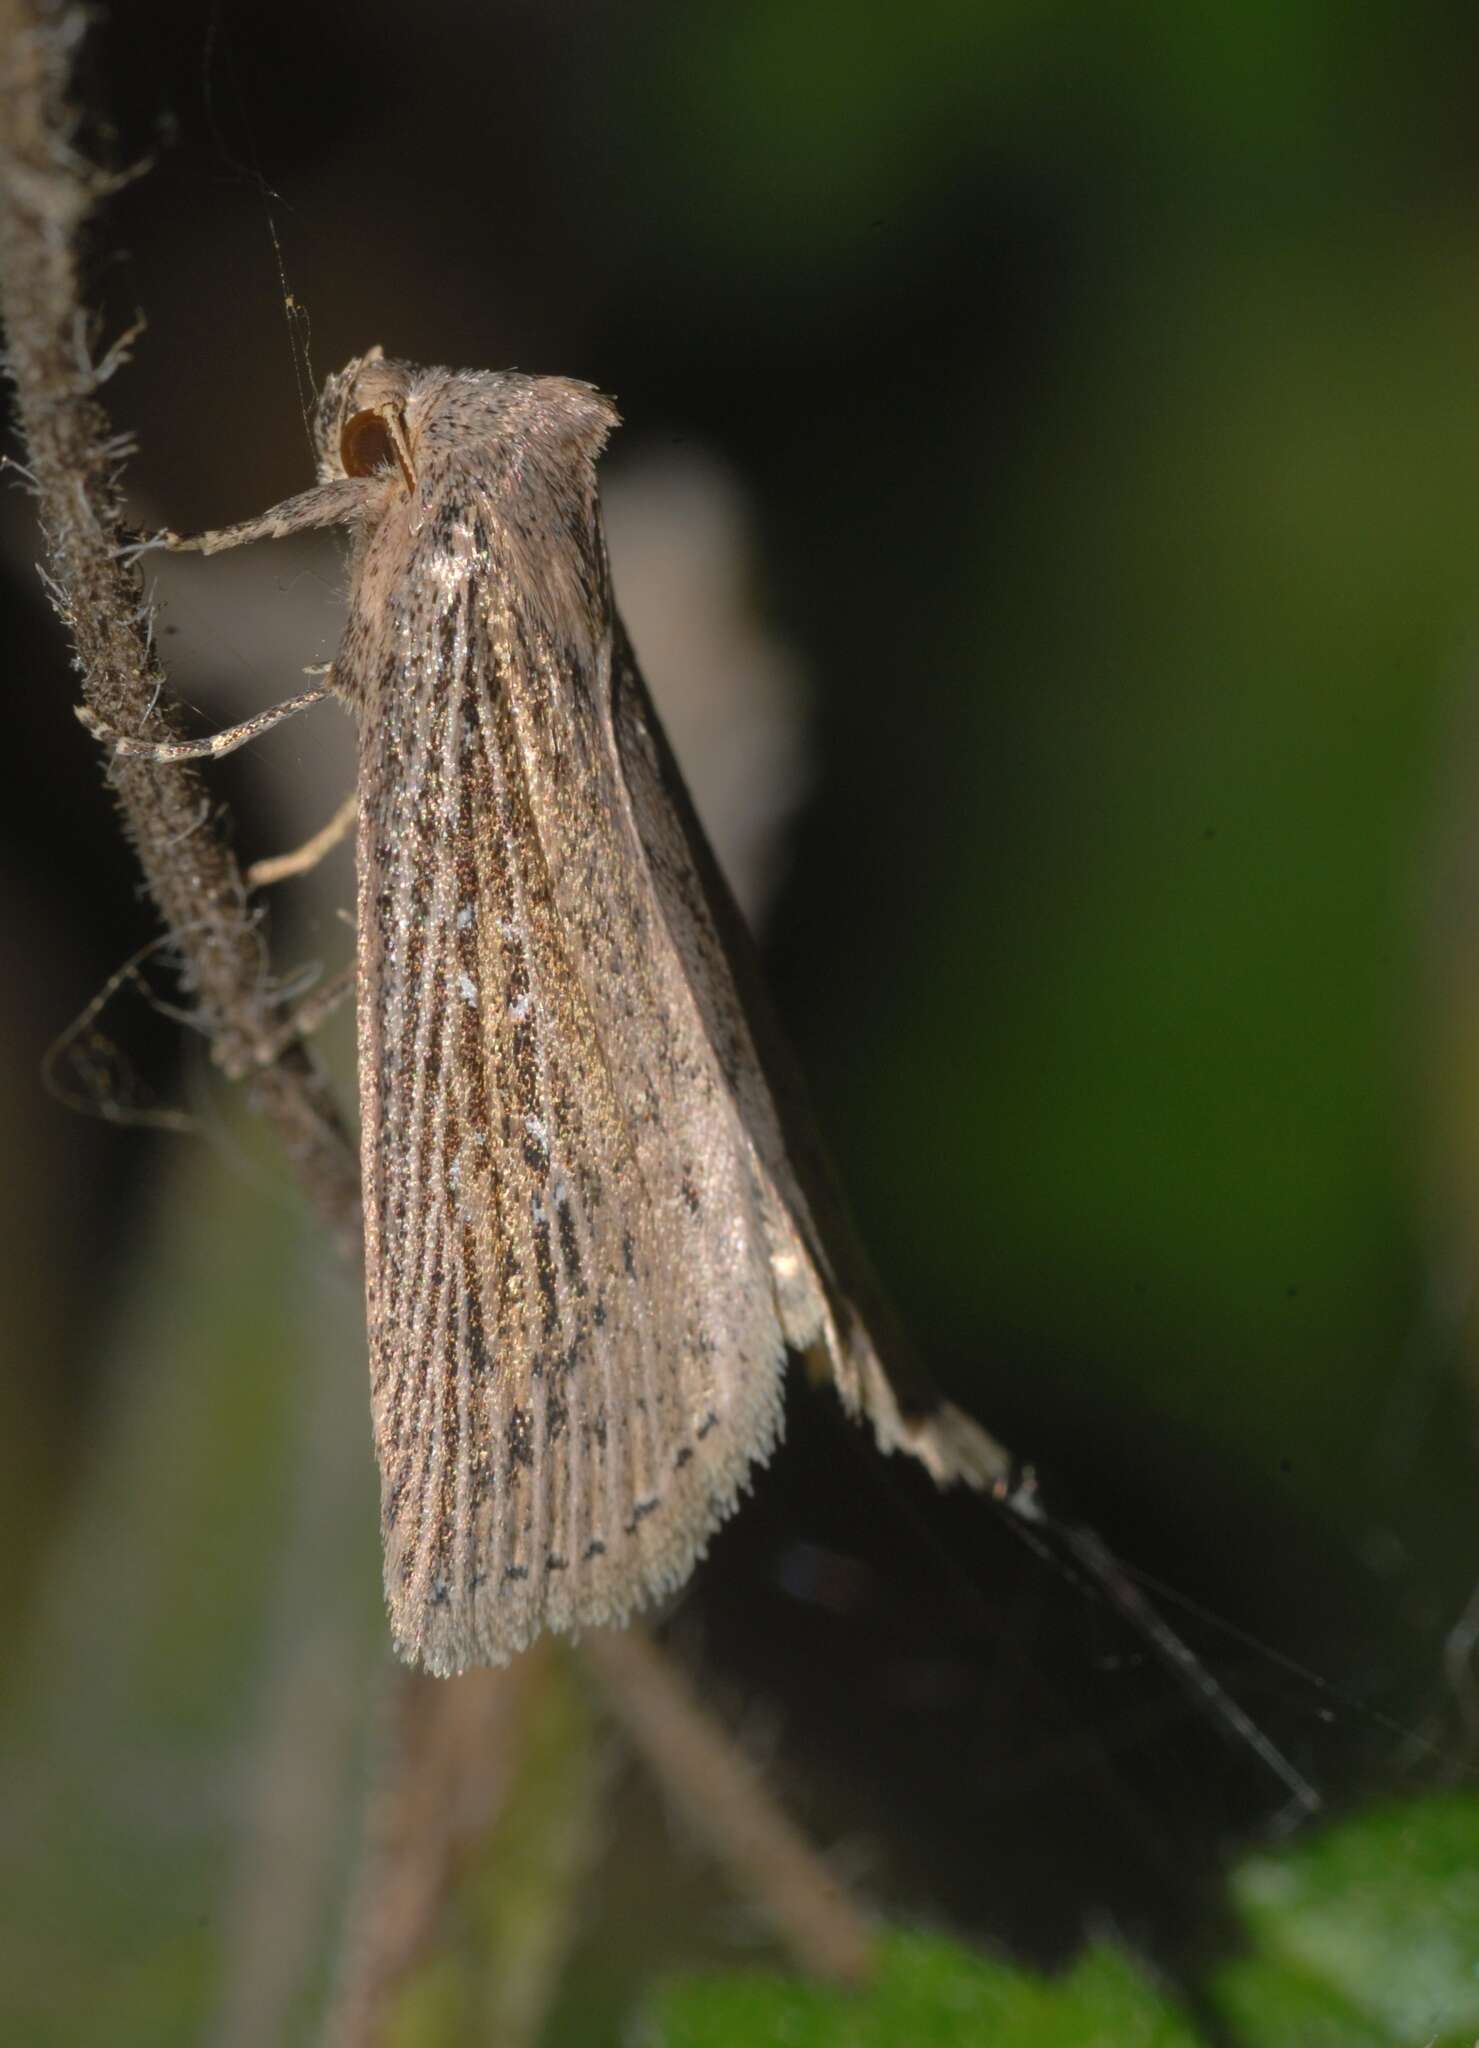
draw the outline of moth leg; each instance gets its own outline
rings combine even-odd
[[[321,1026],[356,985],[356,967],[350,963],[301,1000],[293,1010],[273,1029],[234,1051],[231,1057],[221,1061],[223,1070],[231,1080],[241,1081],[256,1067],[267,1067],[277,1060],[289,1045],[310,1035]]]
[[[319,702],[332,693],[332,683],[320,685],[210,737],[194,741],[153,741],[115,731],[86,706],[75,707],[78,719],[93,737],[110,745],[116,755],[163,763],[221,757],[261,735],[288,717]]]
[[[254,1047],[254,1057],[259,1065],[270,1065],[292,1041],[309,1036],[321,1026],[356,987],[356,966],[351,962],[302,999],[277,1030],[269,1034]]]
[[[245,879],[249,887],[267,886],[310,870],[345,838],[355,823],[358,807],[358,794],[352,792],[336,811],[330,821],[299,848],[279,856],[267,858],[254,863],[246,870]]]
[[[196,535],[182,535],[167,529],[145,546],[211,554],[262,539],[279,538],[289,534],[351,522],[363,512],[373,491],[383,488],[383,480],[372,477],[346,477],[318,485],[283,502],[252,519],[226,528],[209,530]]]

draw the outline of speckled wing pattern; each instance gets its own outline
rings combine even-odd
[[[507,1657],[540,1631],[620,1619],[638,1598],[677,1584],[779,1428],[781,1354],[762,1181],[656,906],[621,778],[611,723],[611,614],[588,456],[567,441],[539,446],[539,416],[518,422],[519,386],[502,386],[501,441],[461,449],[421,484],[418,533],[395,536],[402,565],[385,598],[413,629],[374,636],[390,659],[361,679],[361,1073],[373,1414],[383,1476],[387,1585],[397,1646],[438,1672]],[[597,402],[582,394],[586,427],[605,427]]]
[[[372,352],[329,381],[319,410],[320,486],[253,522],[190,542],[209,550],[312,525],[347,523],[353,533],[348,618],[332,681],[360,721],[359,1041],[372,1412],[381,1471],[387,1596],[397,1650],[438,1674],[505,1660],[542,1632],[615,1622],[682,1581],[781,1430],[781,1373],[788,1348],[824,1364],[849,1411],[867,1414],[884,1449],[908,1448],[942,1481],[1003,1482],[1006,1454],[926,1385],[886,1374],[857,1307],[866,1285],[824,1204],[807,1121],[743,953],[744,940],[613,611],[593,467],[616,413],[591,388],[562,379],[413,369]]]
[[[659,925],[617,769],[608,713],[609,644],[561,642],[525,606],[495,505],[473,501],[437,511],[465,520],[474,569],[441,582],[438,630],[387,678],[364,732],[361,923],[364,964],[362,1071],[373,1412],[384,1481],[387,1587],[398,1646],[439,1672],[505,1657],[540,1631],[620,1619],[638,1597],[677,1585],[779,1427],[781,1351],[760,1186],[738,1117]]]

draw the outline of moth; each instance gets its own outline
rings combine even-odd
[[[613,602],[595,472],[617,411],[594,387],[564,378],[412,367],[373,349],[327,381],[317,410],[318,484],[246,523],[166,544],[210,552],[317,527],[344,526],[350,535],[346,626],[324,685],[205,743],[116,739],[122,750],[169,758],[220,753],[331,692],[358,720],[357,1017],[371,1405],[381,1480],[386,1598],[396,1650],[437,1675],[505,1661],[541,1634],[615,1623],[681,1585],[782,1431],[782,1377],[789,1354],[830,1375],[846,1411],[870,1422],[882,1451],[910,1451],[939,1482],[1008,1489],[1008,1454],[925,1380],[887,1320],[837,1207],[802,1095],[759,983],[748,937],[694,813]]]

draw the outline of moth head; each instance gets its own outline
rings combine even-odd
[[[406,403],[414,374],[407,365],[386,358],[378,344],[327,380],[316,413],[315,432],[322,480],[400,473],[408,489],[414,489],[415,474],[406,424]]]

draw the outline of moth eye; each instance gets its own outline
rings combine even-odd
[[[397,463],[397,452],[383,414],[373,410],[362,410],[350,417],[343,426],[340,445],[341,463],[347,477],[363,477]]]

